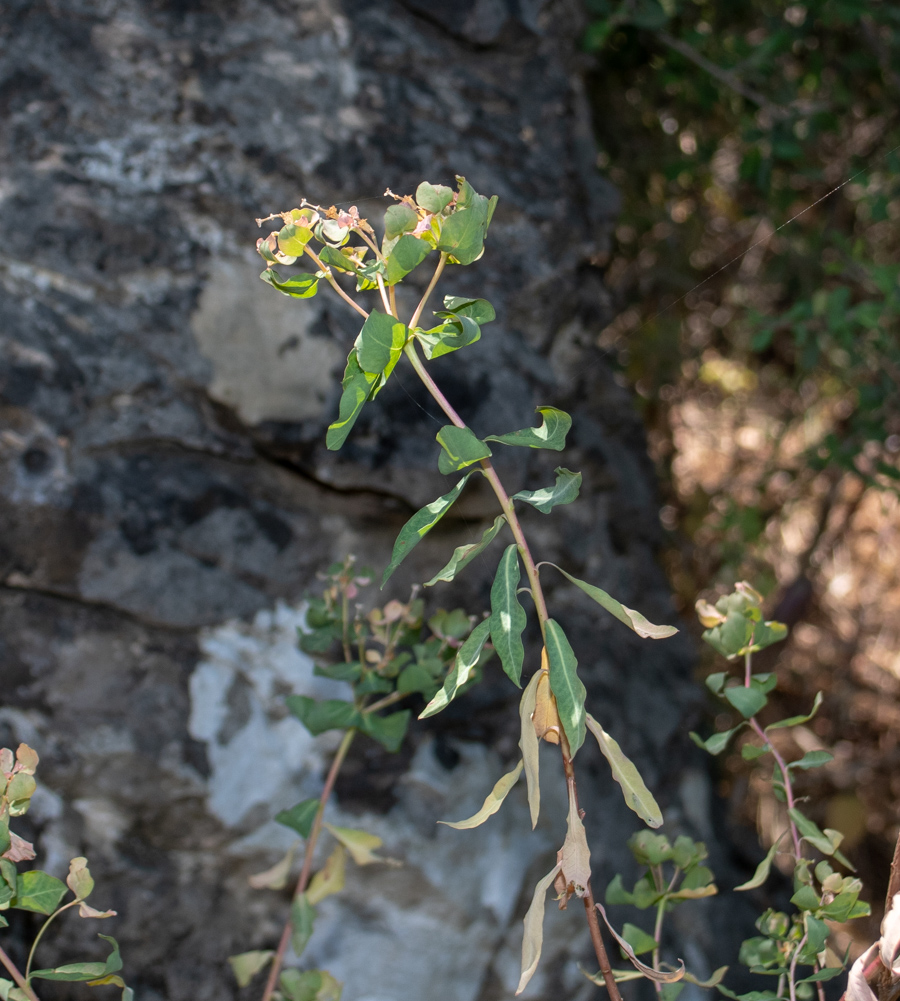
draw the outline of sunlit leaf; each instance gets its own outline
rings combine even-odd
[[[442,449],[439,458],[439,471],[445,475],[462,469],[492,455],[491,450],[467,427],[460,428],[453,425],[447,425],[438,432],[436,437]]]
[[[443,303],[446,314],[450,314],[471,319],[479,326],[493,321],[497,317],[493,306],[486,299],[454,296],[449,295],[444,297]],[[435,315],[444,315],[440,312]]]
[[[601,751],[609,763],[613,777],[621,787],[626,804],[632,810],[652,828],[659,828],[663,822],[661,810],[643,780],[637,768],[624,753],[619,745],[590,714],[586,715],[586,724],[596,739]]]
[[[452,314],[442,314],[451,317],[440,325],[428,330],[417,330],[414,335],[422,345],[424,353],[429,360],[441,357],[477,342],[481,336],[480,326],[470,319],[464,316],[457,317]]]
[[[385,240],[391,240],[415,228],[418,222],[418,215],[410,206],[404,203],[392,205],[386,210],[384,219],[385,235]]]
[[[492,643],[499,657],[504,671],[514,684],[519,686],[524,659],[524,648],[521,636],[527,621],[526,613],[518,598],[517,589],[521,576],[517,543],[507,547],[500,561],[491,589],[491,607],[490,628]]]
[[[542,415],[542,425],[537,428],[528,428],[498,436],[486,436],[485,441],[496,441],[508,445],[550,449],[560,451],[565,447],[565,439],[572,422],[570,415],[553,407],[539,407],[536,411]]]
[[[490,620],[485,620],[476,626],[458,651],[455,661],[449,672],[442,688],[429,703],[420,715],[420,719],[436,714],[453,700],[461,687],[468,681],[478,663],[483,648],[490,634]]]
[[[390,373],[396,364],[409,335],[406,325],[389,315],[373,309],[364,323],[355,343],[358,362],[364,372],[381,375]]]
[[[457,547],[447,565],[430,580],[426,582],[424,586],[432,586],[441,581],[451,581],[473,560],[484,551],[493,540],[506,522],[505,514],[497,516],[492,525],[485,530],[480,541]]]
[[[449,205],[453,196],[452,188],[442,185],[433,185],[424,181],[417,186],[415,197],[417,204],[428,212],[438,214]]]
[[[481,808],[472,816],[464,820],[456,822],[437,821],[437,822],[456,829],[471,829],[479,826],[498,811],[506,797],[514,786],[522,772],[524,763],[521,759],[514,769],[500,778],[486,798]]]
[[[536,884],[532,900],[524,920],[524,930],[520,979],[517,986],[516,995],[520,995],[531,979],[539,964],[543,941],[543,924],[547,890],[554,881],[560,869],[558,864]]]
[[[577,660],[563,630],[555,620],[551,619],[546,622],[546,647],[549,665],[550,684],[557,701],[557,709],[573,757],[583,743],[585,735],[585,708],[586,691],[577,673]]]
[[[396,284],[404,278],[423,262],[432,249],[430,245],[423,240],[411,235],[403,235],[396,242],[388,255],[384,281],[387,286]]]
[[[312,297],[316,294],[319,280],[316,275],[306,273],[291,276],[283,281],[274,269],[268,268],[259,275],[261,279],[286,296],[303,299]]]
[[[556,483],[551,487],[547,487],[532,491],[520,491],[512,496],[511,500],[521,500],[531,505],[544,514],[548,513],[556,506],[568,504],[574,501],[578,496],[582,480],[581,472],[574,473],[562,467],[556,467]]]
[[[350,352],[342,381],[342,395],[340,401],[338,419],[329,426],[326,436],[326,447],[330,450],[337,450],[341,448],[357,419],[364,405],[376,392],[379,380],[378,374],[363,371],[358,361],[355,348]]]

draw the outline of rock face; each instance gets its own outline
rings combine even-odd
[[[526,518],[540,557],[560,562],[658,619],[672,621],[664,580],[652,557],[658,533],[653,480],[635,410],[591,343],[610,315],[596,260],[616,211],[616,195],[597,174],[575,57],[580,5],[574,0],[461,0],[453,5],[382,0],[7,0],[0,35],[0,218],[7,238],[0,264],[0,744],[24,740],[41,751],[44,789],[33,810],[42,861],[57,873],[71,855],[88,854],[98,880],[98,901],[121,915],[105,929],[121,940],[128,978],[142,1000],[197,1001],[238,997],[224,957],[275,942],[287,908],[285,895],[247,889],[246,876],[272,863],[288,832],[269,821],[274,811],[316,790],[331,743],[284,717],[282,693],[321,690],[292,642],[304,595],[322,567],[349,552],[378,567],[408,514],[446,489],[435,468],[438,416],[408,370],[366,411],[342,453],[326,452],[323,432],[336,410],[337,380],[357,323],[337,299],[287,300],[259,282],[254,217],[310,200],[351,202],[380,218],[382,193],[465,174],[479,191],[501,196],[484,259],[445,278],[444,292],[485,295],[499,314],[478,346],[433,367],[451,400],[482,434],[528,425],[538,403],[569,409],[575,422],[564,464],[584,472],[583,500],[552,515]],[[309,953],[346,982],[345,1001],[416,1001],[428,997],[481,1001],[510,996],[517,979],[521,918],[532,883],[549,868],[564,820],[548,787],[546,827],[531,835],[521,799],[477,833],[436,829],[434,821],[476,806],[516,749],[515,694],[496,677],[410,738],[397,760],[357,750],[333,814],[378,832],[405,867],[360,873],[355,891],[325,904]],[[641,765],[677,826],[711,837],[703,773],[687,769],[681,728],[695,701],[686,642],[642,643],[559,580],[548,592],[577,649],[595,712]],[[591,748],[584,748],[584,793],[600,888],[625,858],[623,836],[638,827]],[[588,957],[579,915],[549,918],[544,967],[527,996],[558,1000],[592,995],[573,962]],[[490,496],[474,491],[407,561],[392,586],[399,596],[493,517]],[[73,919],[43,946],[45,966],[95,948],[95,929]],[[517,489],[551,482],[554,458],[516,453],[500,469]],[[485,608],[491,565],[482,563],[433,601]],[[703,944],[694,931],[694,972],[708,973]]]

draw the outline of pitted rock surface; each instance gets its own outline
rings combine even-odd
[[[365,411],[342,453],[326,452],[323,432],[335,413],[342,362],[357,331],[354,313],[328,294],[298,304],[259,283],[255,217],[309,200],[358,204],[363,215],[381,217],[381,193],[464,174],[480,192],[501,196],[482,261],[448,271],[444,293],[485,295],[499,313],[476,347],[434,364],[434,374],[477,433],[499,433],[531,424],[537,404],[568,409],[575,423],[564,465],[584,472],[583,499],[551,515],[525,514],[539,557],[564,564],[657,620],[674,621],[655,555],[659,532],[653,478],[636,409],[592,344],[611,314],[598,261],[617,210],[617,195],[598,174],[578,69],[579,4],[573,0],[466,0],[453,6],[382,0],[7,0],[0,32],[0,217],[6,237],[0,272],[0,744],[25,739],[43,755],[33,823],[44,864],[60,873],[71,854],[91,857],[100,905],[114,907],[128,978],[142,1001],[238,998],[225,957],[275,942],[288,905],[284,894],[248,890],[245,877],[274,861],[287,833],[269,821],[276,809],[316,788],[333,741],[309,738],[285,715],[280,695],[313,685],[309,664],[293,647],[292,632],[317,571],[348,552],[383,567],[402,521],[447,488],[436,470],[438,412],[407,370]],[[420,1001],[431,982],[459,1001],[505,998],[516,985],[521,914],[561,835],[562,807],[530,836],[523,801],[513,796],[504,817],[472,834],[435,828],[434,820],[473,805],[516,754],[515,695],[497,674],[410,739],[398,759],[359,746],[339,787],[335,815],[376,829],[405,868],[365,872],[350,893],[326,903],[310,954],[346,980],[345,1001]],[[576,646],[595,712],[640,765],[676,823],[713,840],[704,772],[688,769],[682,729],[697,703],[687,642],[643,643],[546,570],[549,598]],[[622,835],[637,828],[593,748],[585,747],[583,791],[600,887],[626,859]],[[390,592],[402,597],[494,515],[490,495],[474,488],[396,574]],[[557,1000],[593,996],[573,964],[588,957],[579,916],[565,913],[548,924],[545,965],[527,996]],[[547,484],[559,458],[511,448],[498,464],[516,490]],[[490,554],[432,602],[485,608],[493,561]],[[46,966],[95,948],[95,928],[73,919],[42,947]],[[452,878],[476,856],[488,861],[472,884]],[[408,309],[422,285],[402,286],[399,299]],[[709,945],[698,920],[698,975]]]

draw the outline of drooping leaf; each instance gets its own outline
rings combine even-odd
[[[674,627],[666,625],[656,625],[650,622],[640,613],[623,605],[606,592],[575,577],[556,565],[550,563],[569,580],[590,597],[636,633],[643,638],[660,639],[668,638],[679,631]]]
[[[363,714],[363,732],[383,746],[389,753],[397,753],[406,734],[411,716],[411,710],[404,710],[384,716],[370,713]]]
[[[314,906],[327,897],[341,891],[345,885],[346,863],[346,850],[343,845],[339,843],[335,847],[323,866],[313,877],[305,894],[309,904]]]
[[[556,467],[556,481],[554,485],[533,491],[520,491],[513,495],[511,499],[524,501],[543,513],[548,513],[556,506],[568,504],[574,501],[578,497],[583,475],[579,472],[572,472],[562,467]]]
[[[422,508],[408,520],[400,531],[394,545],[391,560],[383,575],[381,587],[383,588],[389,578],[409,553],[446,513],[458,497],[469,477],[478,471],[470,471],[449,492]]]
[[[291,906],[291,943],[294,953],[299,957],[303,952],[312,934],[316,913],[315,909],[305,892],[294,896]]]
[[[422,345],[424,353],[429,360],[435,359],[475,343],[480,339],[481,331],[480,326],[468,317],[460,316],[447,320],[440,325],[428,330],[417,330],[415,336]]]
[[[456,829],[471,829],[479,826],[498,811],[506,797],[514,786],[522,772],[524,763],[521,759],[514,769],[500,778],[486,798],[481,808],[473,815],[467,819],[456,822],[437,821],[437,822]]]
[[[284,700],[291,713],[298,718],[312,735],[316,736],[330,729],[343,729],[351,727],[362,728],[362,716],[351,703],[341,700],[327,700],[317,701],[307,696],[291,695]]]
[[[536,884],[532,900],[524,920],[524,930],[520,979],[515,994],[520,995],[531,979],[539,964],[543,940],[543,922],[547,890],[554,881],[560,869],[558,864]]]
[[[375,393],[380,378],[377,374],[365,372],[360,368],[355,348],[348,357],[342,383],[342,393],[340,401],[338,419],[329,426],[326,436],[326,447],[330,450],[338,450],[344,443],[365,404]]]
[[[684,975],[684,965],[682,961],[679,969],[672,971],[660,971],[644,964],[638,959],[629,943],[621,936],[617,932],[610,922],[603,907],[599,902],[594,905],[600,913],[607,927],[620,946],[623,952],[632,964],[647,978],[659,983],[674,983],[682,979]]]
[[[55,968],[33,971],[30,977],[53,981],[82,982],[95,980],[118,972],[123,967],[118,945],[115,939],[106,935],[98,935],[112,945],[111,951],[105,962],[92,962],[69,964]]]
[[[349,852],[355,864],[362,866],[377,863],[394,863],[394,860],[384,858],[373,853],[384,843],[381,838],[361,830],[334,826],[326,822],[324,825],[329,831]]]
[[[437,433],[436,438],[442,449],[439,458],[439,471],[445,475],[462,469],[492,455],[491,450],[467,427],[460,428],[453,425],[447,425]]]
[[[684,975],[684,980],[697,986],[703,988],[711,988],[717,986],[722,980],[725,974],[728,970],[728,966],[724,966],[715,970],[711,976],[705,980],[701,980],[686,971]]]
[[[254,874],[248,878],[248,884],[255,889],[267,889],[280,890],[286,886],[292,865],[296,849],[296,842],[290,848],[284,857],[267,870]]]
[[[432,249],[427,242],[409,234],[400,237],[392,248],[388,257],[385,275],[385,284],[389,286],[398,283],[423,262]]]
[[[519,744],[522,754],[527,787],[530,814],[533,830],[539,817],[540,805],[539,762],[539,742],[532,719],[536,704],[536,693],[542,671],[537,671],[532,677],[523,691],[519,706],[520,724],[520,737]]]
[[[562,724],[573,758],[584,741],[586,724],[584,707],[586,696],[586,691],[577,673],[577,660],[561,627],[555,620],[551,619],[546,622],[546,647],[549,665],[550,684],[557,701],[557,707]]]
[[[765,728],[766,732],[775,729],[784,728],[806,723],[815,716],[822,704],[823,698],[821,691],[816,694],[813,705],[810,713],[786,718],[769,725]]]
[[[260,278],[283,294],[292,297],[304,299],[312,297],[316,294],[319,280],[315,274],[298,274],[282,280],[274,269],[266,269],[260,274]]]
[[[373,309],[363,325],[355,343],[358,362],[363,372],[388,375],[394,368],[409,335],[406,325],[389,315]]]
[[[418,185],[415,197],[417,204],[428,212],[436,214],[442,212],[452,200],[453,192],[451,188],[443,185],[433,185],[424,181]]]
[[[753,687],[736,686],[724,689],[723,694],[727,701],[743,715],[746,720],[754,716],[766,705],[767,699],[765,694],[757,688]]]
[[[304,839],[308,838],[317,812],[319,808],[320,802],[318,798],[308,798],[289,809],[280,811],[274,818],[277,822],[295,831]]]
[[[590,863],[590,852],[583,823],[573,789],[570,784],[569,789],[569,806],[567,818],[567,833],[562,848],[558,851],[557,859],[565,885],[564,894],[567,896],[573,893],[579,897],[583,896],[590,881],[591,872]]]
[[[487,300],[479,298],[473,299],[465,297],[453,296],[448,295],[443,298],[444,308],[447,313],[471,319],[480,326],[490,322],[496,319],[496,313],[493,306]]]
[[[426,587],[435,585],[439,581],[452,581],[473,560],[484,551],[493,540],[506,522],[506,515],[498,515],[493,524],[485,530],[480,541],[457,547],[447,565],[430,580],[424,583]]]
[[[11,906],[18,909],[26,910],[48,915],[55,911],[67,890],[66,883],[40,870],[32,870],[18,875],[16,887],[16,894]]]
[[[515,685],[519,686],[524,659],[524,648],[521,637],[527,621],[526,613],[518,599],[517,590],[521,576],[519,564],[518,547],[514,542],[507,547],[500,561],[491,589],[491,608],[490,627],[492,642],[505,672]]]
[[[490,634],[490,620],[484,620],[475,627],[470,635],[459,649],[454,663],[449,672],[442,688],[429,703],[420,715],[420,719],[435,715],[453,700],[461,687],[468,681],[478,662],[483,648]]]
[[[274,950],[261,950],[248,952],[228,957],[228,961],[232,968],[239,987],[246,987],[257,973],[265,967],[274,955]]]
[[[757,867],[756,871],[751,879],[740,885],[734,888],[737,891],[744,891],[758,888],[764,884],[769,875],[772,863],[777,851],[779,842],[777,839],[773,844]]]
[[[399,203],[391,206],[386,210],[384,220],[386,240],[391,240],[414,229],[418,223],[417,213],[408,205],[404,203]]]
[[[660,808],[644,782],[637,768],[624,753],[619,745],[590,714],[586,715],[586,724],[596,739],[602,753],[609,763],[614,780],[621,786],[626,805],[652,828],[657,828],[662,825],[663,819]]]
[[[485,441],[496,441],[508,445],[550,449],[560,451],[565,447],[565,439],[572,422],[570,415],[553,407],[540,407],[535,410],[542,415],[542,425],[537,428],[528,428],[498,436],[491,435],[486,437]]]

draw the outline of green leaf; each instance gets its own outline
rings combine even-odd
[[[492,455],[490,448],[467,427],[460,428],[453,425],[448,425],[441,428],[436,437],[442,449],[439,459],[439,471],[445,475],[462,469]]]
[[[404,235],[399,238],[392,248],[388,257],[385,275],[385,284],[389,286],[396,284],[404,278],[423,262],[432,249],[428,243],[412,235]]]
[[[389,315],[373,309],[365,322],[355,343],[358,362],[364,372],[388,376],[395,366],[409,335],[406,325]]]
[[[525,916],[520,979],[516,991],[517,996],[523,991],[531,979],[539,964],[543,940],[543,922],[547,891],[559,872],[561,866],[558,864],[537,883],[530,906]]]
[[[737,686],[725,689],[723,694],[726,700],[743,715],[746,720],[754,716],[766,705],[767,699],[765,694],[757,688],[753,687]]]
[[[472,471],[464,476],[449,492],[422,508],[408,520],[399,533],[393,548],[391,560],[383,575],[381,586],[383,588],[390,577],[409,553],[446,513],[458,497],[468,479],[476,471]]]
[[[283,281],[274,269],[267,269],[259,275],[261,279],[285,295],[297,298],[310,298],[316,294],[319,279],[313,274],[300,274],[292,276]]]
[[[805,753],[801,759],[792,762],[787,765],[788,769],[810,769],[823,766],[833,760],[834,756],[830,752],[822,750],[815,750]]]
[[[418,223],[418,215],[410,206],[404,203],[392,205],[386,210],[384,219],[385,231],[385,240],[391,240],[415,228]]]
[[[417,186],[415,198],[418,205],[430,213],[437,214],[449,205],[453,196],[452,188],[442,185],[433,185],[424,181]]]
[[[586,691],[577,674],[577,661],[570,645],[560,625],[554,619],[549,619],[546,624],[546,648],[548,657],[551,689],[556,698],[559,715],[573,758],[583,743],[585,735],[585,707]]]
[[[542,513],[548,513],[556,506],[572,503],[578,496],[582,480],[582,474],[578,472],[572,472],[562,467],[555,469],[556,481],[552,487],[547,487],[532,491],[520,491],[512,496],[512,500],[520,500],[530,504]]]
[[[514,684],[519,686],[524,659],[524,648],[521,637],[527,620],[525,611],[518,599],[517,589],[521,577],[517,544],[513,543],[507,547],[500,561],[491,589],[491,607],[490,628],[492,643],[499,657],[504,671]]]
[[[434,694],[438,686],[431,672],[423,665],[419,663],[413,663],[408,665],[402,670],[397,678],[396,691],[401,694],[419,693],[428,698]]]
[[[330,267],[347,273],[358,274],[360,269],[356,262],[352,260],[349,256],[336,247],[325,245],[319,251],[317,255],[322,262]]]
[[[470,635],[459,649],[453,666],[449,672],[442,688],[429,703],[420,715],[420,719],[434,715],[439,712],[454,699],[461,687],[468,681],[479,661],[482,650],[490,634],[490,620],[484,620],[475,627]]]
[[[763,745],[758,745],[746,743],[741,748],[741,754],[743,759],[747,761],[753,761],[763,756],[771,750],[771,745],[767,743]]]
[[[105,963],[95,962],[70,964],[51,969],[38,970],[31,973],[31,978],[36,978],[53,981],[82,982],[94,980],[105,977],[122,969],[122,962],[117,941],[110,936],[99,935],[99,937],[112,944],[112,949]]]
[[[343,390],[340,402],[338,419],[329,426],[326,437],[326,447],[330,450],[338,450],[344,443],[365,403],[376,394],[379,378],[377,374],[365,372],[360,368],[355,348],[348,357],[342,383]]]
[[[825,855],[834,857],[848,868],[855,871],[854,868],[838,849],[843,839],[843,834],[836,830],[827,828],[823,831],[811,820],[803,815],[797,808],[791,808],[788,812],[798,829],[802,838],[808,842]]]
[[[435,359],[470,345],[478,341],[481,335],[480,325],[464,316],[447,320],[441,325],[426,331],[417,330],[415,336],[421,343],[426,357],[430,360]],[[453,316],[453,314],[443,314],[447,316]]]
[[[716,695],[720,695],[728,678],[728,672],[717,672],[707,676],[705,683],[711,692]]]
[[[620,874],[616,874],[608,885],[605,894],[605,900],[608,905],[630,904],[634,904],[634,894],[627,892],[624,888],[622,878]]]
[[[820,902],[817,892],[810,886],[804,884],[791,898],[791,902],[801,910],[817,910],[820,906]]]
[[[274,955],[274,951],[270,950],[252,951],[228,957],[228,959],[240,988],[247,986],[256,974],[263,969]]]
[[[569,580],[595,601],[643,638],[660,639],[668,638],[679,631],[674,627],[666,625],[656,625],[650,622],[640,613],[623,605],[606,592],[571,575],[555,564],[549,563]]]
[[[16,895],[12,902],[12,907],[48,915],[55,911],[67,890],[66,883],[40,870],[33,870],[17,875]]]
[[[620,746],[591,715],[586,714],[586,724],[596,739],[601,751],[608,761],[614,779],[621,786],[626,805],[652,828],[657,828],[662,825],[663,819],[660,808],[644,782],[637,768],[622,751]]]
[[[533,830],[539,817],[540,805],[539,764],[539,742],[532,718],[535,711],[537,690],[542,671],[536,671],[523,691],[519,706],[520,724],[520,735],[519,746],[522,753],[526,780],[531,821]]]
[[[651,952],[657,947],[656,940],[650,935],[638,927],[627,922],[623,925],[622,936],[629,944],[636,955],[640,955],[644,953]]]
[[[766,732],[775,729],[784,728],[805,723],[812,719],[815,716],[822,704],[823,698],[821,691],[816,694],[811,712],[805,715],[798,715],[790,717],[769,725],[765,728]]]
[[[283,971],[279,980],[280,991],[286,1001],[340,1001],[342,990],[342,984],[326,971],[314,970],[302,972],[292,967]]]
[[[451,215],[443,219],[440,237],[437,247],[439,251],[450,254],[459,264],[466,265],[473,263],[481,254],[489,220],[490,205],[487,198],[476,193],[467,183],[464,178],[459,178],[459,193],[455,209]]]
[[[439,821],[437,822],[456,829],[472,829],[479,826],[498,811],[509,793],[518,780],[523,770],[523,763],[521,759],[515,768],[501,777],[496,783],[479,810],[469,818],[458,822],[451,822]]]
[[[298,718],[312,735],[316,736],[330,729],[344,729],[352,727],[362,728],[362,716],[351,703],[341,700],[329,700],[317,701],[307,696],[291,695],[284,699],[289,711]]]
[[[538,428],[527,428],[514,432],[498,436],[487,436],[485,441],[496,441],[508,445],[550,449],[560,451],[565,447],[565,439],[572,422],[570,415],[553,407],[540,407],[535,410],[542,415],[542,425]]]
[[[763,859],[759,864],[752,878],[739,886],[735,887],[735,891],[744,891],[754,889],[762,886],[768,877],[770,872],[771,866],[777,851],[779,841],[777,839],[770,848]]]
[[[444,297],[443,303],[446,311],[457,316],[469,318],[479,326],[492,321],[497,317],[493,306],[486,299],[454,296],[449,295]]]
[[[291,943],[294,953],[299,957],[303,952],[312,934],[316,912],[314,907],[304,892],[295,896],[292,902],[290,915],[291,923]]]
[[[283,810],[275,815],[275,821],[293,830],[305,839],[309,837],[313,822],[320,804],[319,798],[310,798],[299,803],[287,810]]]
[[[411,715],[410,710],[403,710],[387,716],[380,716],[373,713],[364,714],[362,729],[366,734],[379,743],[390,753],[396,753],[399,749],[405,736]]]
[[[507,520],[504,515],[498,515],[493,524],[485,530],[479,542],[467,544],[456,548],[450,560],[444,568],[430,580],[426,582],[424,586],[432,586],[441,581],[451,581],[470,563],[487,548],[499,532]]]
[[[844,967],[827,967],[806,978],[796,981],[797,985],[807,983],[819,982],[831,980],[844,972]]]
[[[717,755],[723,752],[733,736],[745,723],[742,723],[732,729],[714,734],[705,740],[701,739],[696,733],[692,732],[688,735],[695,744],[713,755]]]

